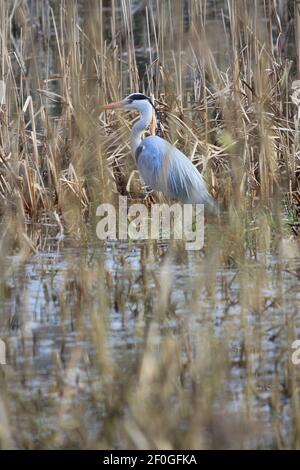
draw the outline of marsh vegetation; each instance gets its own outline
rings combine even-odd
[[[299,121],[300,117],[299,46],[300,8],[295,1],[245,0],[134,0],[61,0],[0,0],[0,77],[6,89],[0,102],[0,337],[6,346],[6,365],[0,365],[0,448],[28,449],[95,448],[147,449],[300,448],[300,367],[291,362],[293,341],[300,338],[300,263],[299,242],[300,206],[299,187],[300,165]],[[204,176],[212,192],[226,210],[224,218],[206,220],[204,248],[199,252],[186,251],[181,241],[101,242],[96,237],[96,207],[103,202],[115,203],[119,194],[126,195],[130,201],[144,201],[149,205],[161,198],[140,183],[130,152],[130,130],[136,116],[100,111],[101,104],[119,99],[133,91],[140,91],[155,99],[160,112],[163,136],[186,153]]]

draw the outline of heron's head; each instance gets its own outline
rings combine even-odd
[[[145,111],[151,106],[155,112],[155,108],[150,98],[141,93],[132,93],[125,98],[121,101],[117,102],[115,102],[102,106],[102,109],[109,109],[122,108],[129,111],[134,110],[136,110],[140,112],[144,112]]]

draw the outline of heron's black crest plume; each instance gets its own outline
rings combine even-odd
[[[145,95],[141,93],[135,93],[130,95],[129,94],[128,98],[131,102],[137,100],[145,100],[149,101],[153,108],[155,109],[155,107],[150,98]]]

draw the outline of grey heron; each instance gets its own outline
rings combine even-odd
[[[188,158],[181,151],[159,136],[152,135],[142,139],[143,133],[149,129],[152,120],[155,107],[150,98],[141,93],[132,93],[121,101],[104,105],[101,109],[108,109],[123,108],[128,111],[132,110],[136,110],[140,112],[140,119],[134,124],[131,134],[131,148],[133,157],[140,174],[146,185],[156,191],[160,191],[166,196],[170,198],[176,199],[184,203],[203,204],[208,212],[218,214],[220,210],[217,201],[210,195],[205,182],[202,176],[198,170]]]

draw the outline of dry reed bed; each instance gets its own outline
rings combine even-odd
[[[174,448],[257,447],[298,448],[300,435],[299,406],[299,373],[290,361],[289,348],[299,329],[298,269],[292,262],[300,252],[297,243],[286,238],[290,235],[282,216],[282,205],[286,201],[288,219],[297,234],[297,221],[289,200],[299,192],[299,111],[296,55],[289,57],[285,33],[292,20],[280,2],[235,0],[218,3],[217,16],[206,1],[196,0],[185,2],[148,1],[133,18],[130,1],[90,1],[84,8],[75,1],[48,2],[0,1],[1,51],[0,79],[6,81],[6,102],[1,111],[0,144],[0,203],[3,226],[0,249],[3,268],[0,297],[4,311],[15,305],[16,314],[9,317],[10,327],[20,320],[19,347],[27,362],[21,367],[13,344],[8,349],[13,366],[1,377],[0,420],[0,446],[27,448],[93,447]],[[100,114],[100,104],[140,89],[155,98],[162,115],[163,136],[185,151],[204,174],[214,193],[228,210],[228,223],[207,226],[205,251],[194,259],[193,276],[184,279],[184,286],[178,287],[171,268],[175,259],[180,269],[189,266],[189,255],[177,245],[169,251],[150,243],[140,248],[138,270],[129,264],[127,253],[113,254],[118,269],[107,268],[102,254],[67,259],[62,278],[57,275],[56,257],[37,270],[44,294],[44,307],[71,324],[77,338],[66,356],[67,326],[59,324],[57,334],[59,347],[53,350],[54,363],[47,380],[36,390],[31,384],[33,372],[29,358],[35,357],[39,334],[27,336],[25,311],[32,313],[23,296],[29,296],[25,259],[45,248],[47,235],[68,234],[72,240],[87,241],[98,202],[114,200],[119,193],[141,198],[147,195],[138,182],[130,155],[129,135],[133,117],[114,113]],[[113,310],[124,324],[135,317],[133,332],[142,340],[131,363],[124,351],[124,360],[116,361],[108,344]],[[190,315],[180,317],[180,308],[171,295],[181,293]],[[83,382],[71,381],[77,366],[85,376]],[[234,411],[236,383],[240,390],[238,409]],[[7,253],[18,253],[13,264],[7,261]],[[91,345],[91,355],[82,348],[82,340]],[[232,269],[228,277],[219,267]],[[275,351],[270,355],[268,344],[274,344]],[[233,360],[233,345],[238,343]]]
[[[282,192],[298,191],[299,170],[297,88],[292,91],[293,63],[274,47],[274,30],[281,37],[280,17],[276,10],[264,11],[264,1],[252,6],[247,2],[227,2],[221,19],[209,20],[204,16],[204,2],[189,1],[189,21],[184,30],[180,1],[173,4],[149,2],[138,37],[134,28],[129,2],[112,2],[112,9],[107,11],[103,2],[90,2],[79,19],[76,1],[54,3],[54,9],[46,2],[27,2],[1,2],[1,75],[7,87],[6,103],[1,112],[1,182],[0,189],[2,213],[15,211],[24,223],[25,219],[38,221],[45,217],[52,219],[55,210],[69,231],[77,232],[92,203],[111,197],[117,191],[124,192],[132,168],[128,138],[131,123],[122,115],[99,115],[100,103],[120,97],[131,91],[140,89],[159,100],[163,121],[164,136],[174,142],[190,156],[212,185],[214,193],[227,206],[255,206],[258,198],[262,206],[269,207],[281,198]],[[137,66],[137,51],[143,48],[134,47],[134,41],[145,48],[145,59],[149,61],[141,78]],[[296,100],[290,100],[293,92]]]

